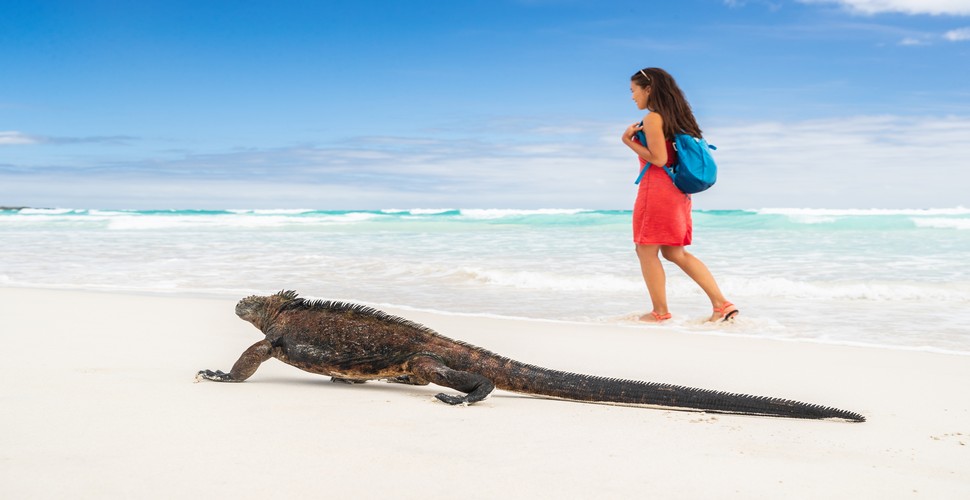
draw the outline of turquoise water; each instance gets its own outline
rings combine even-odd
[[[456,313],[631,324],[629,318],[650,309],[632,247],[629,211],[588,210],[415,210],[351,211],[277,210],[159,211],[25,209],[0,211],[0,286],[195,294],[234,298],[292,288],[308,296]],[[694,253],[712,269],[726,295],[742,309],[742,316],[731,325],[703,324],[711,308],[700,290],[675,267],[668,264],[668,294],[674,316],[668,327],[696,332],[951,351],[970,352],[970,208],[928,210],[847,210],[773,209],[694,212]]]

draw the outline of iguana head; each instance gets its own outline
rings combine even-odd
[[[282,291],[278,293],[270,296],[259,296],[255,295],[244,298],[237,303],[235,310],[236,314],[242,319],[251,323],[258,328],[262,329],[270,323],[280,310],[282,306],[298,298],[296,291]]]

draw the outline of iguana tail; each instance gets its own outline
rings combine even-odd
[[[865,422],[865,417],[855,412],[785,399],[715,391],[667,384],[608,378],[557,371],[522,363],[501,357],[486,364],[495,363],[493,373],[503,374],[491,378],[497,388],[510,391],[551,398],[587,402],[693,410],[708,412],[810,419],[838,419],[855,422]]]

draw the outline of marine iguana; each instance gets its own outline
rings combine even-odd
[[[516,361],[461,341],[451,339],[417,323],[365,306],[335,301],[301,299],[295,291],[282,291],[272,296],[251,296],[238,301],[235,313],[261,330],[266,337],[246,349],[229,372],[200,370],[195,378],[224,382],[241,382],[253,375],[262,362],[274,358],[308,372],[330,376],[337,382],[357,383],[379,379],[417,385],[432,383],[466,393],[462,395],[437,394],[436,398],[451,405],[475,403],[486,398],[495,388],[542,397],[594,403],[643,406],[710,412],[812,419],[838,419],[864,423],[865,417],[855,412],[783,399],[722,392],[665,384],[591,376],[553,370]]]

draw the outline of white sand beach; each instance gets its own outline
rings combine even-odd
[[[562,370],[788,398],[858,411],[868,418],[866,424],[722,415],[553,401],[497,391],[483,403],[452,408],[433,399],[441,387],[416,387],[376,382],[348,387],[271,360],[243,384],[193,383],[198,369],[229,369],[242,351],[263,335],[233,314],[234,300],[8,288],[0,288],[0,332],[6,356],[0,367],[0,491],[4,498],[313,498],[334,497],[377,498],[970,498],[970,356],[671,332],[661,327],[526,321],[390,310],[442,333],[522,361]]]

